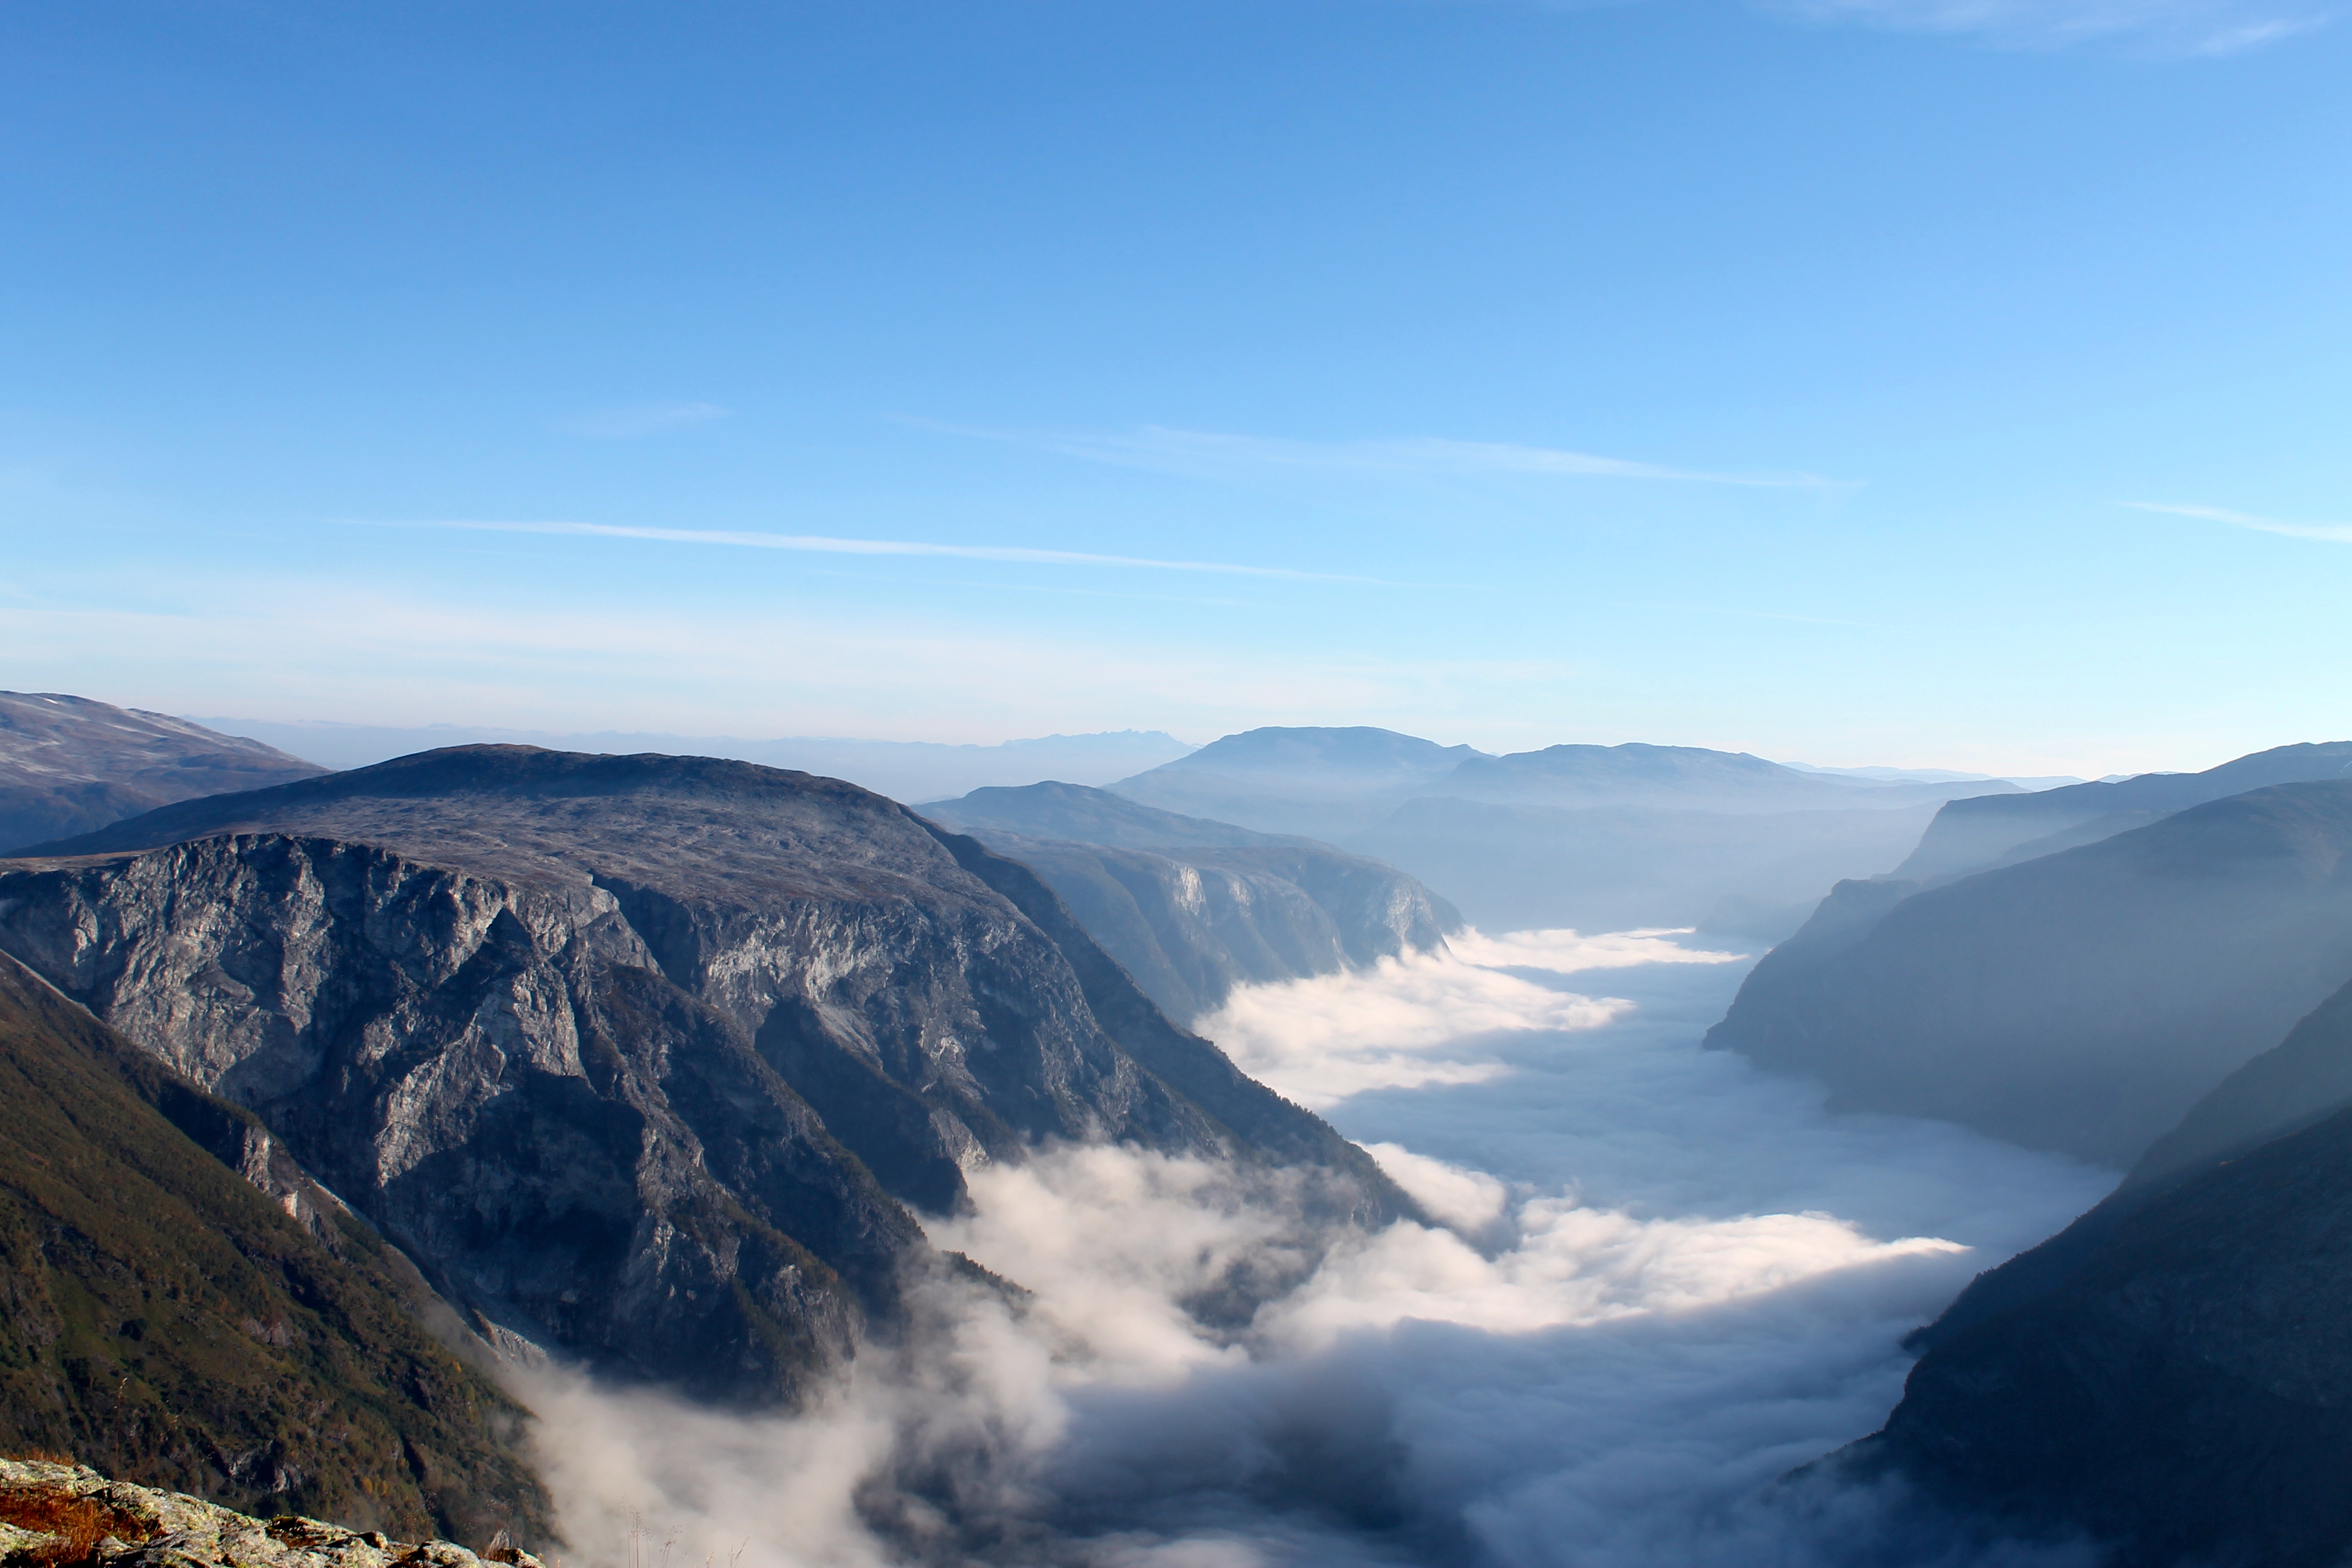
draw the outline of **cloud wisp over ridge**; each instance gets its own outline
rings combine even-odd
[[[2333,19],[2334,10],[2310,6],[2289,9],[2242,0],[1770,0],[1766,10],[1791,19],[1827,24],[1853,23],[1895,30],[1967,36],[2011,48],[2055,49],[2085,45],[2118,45],[2168,57],[2213,57],[2242,53],[2322,26]]]
[[[998,430],[926,422],[929,428],[1018,445],[1097,462],[1211,477],[1283,471],[1388,476],[1607,479],[1771,489],[1848,491],[1858,484],[1804,472],[1714,471],[1616,458],[1563,448],[1437,437],[1412,437],[1318,441],[1147,426],[1124,433],[1048,432]]]
[[[1371,577],[1230,563],[1149,558],[1019,546],[975,545],[777,533],[755,531],[687,529],[562,521],[430,520],[383,525],[493,532],[635,540],[673,543],[863,556],[937,557],[1016,563],[1118,568],[1234,575],[1294,581],[1371,585],[1394,585]]]
[[[2194,504],[2127,501],[2118,503],[2134,510],[2220,522],[2243,529],[2291,537],[2335,542],[2352,542],[2352,523],[2301,522],[2273,519],[2223,509]]]

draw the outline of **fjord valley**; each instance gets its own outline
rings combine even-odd
[[[780,1561],[1095,1561],[1109,1541],[1297,1529],[1297,1561],[1487,1562],[1502,1528],[1561,1529],[1532,1500],[1494,1515],[1494,1488],[1618,1501],[1570,1561],[1721,1561],[1767,1548],[1850,1564],[2048,1555],[2114,1563],[2332,1563],[2352,1535],[2323,1478],[2352,1454],[2333,1368],[2340,1126],[2352,1110],[2352,913],[2343,905],[2347,744],[2291,745],[2198,773],[2095,784],[1831,775],[1699,748],[1564,746],[1496,757],[1384,731],[1305,729],[1234,735],[1104,788],[1046,779],[907,805],[847,782],[723,759],[470,744],[162,804],[0,859],[0,940],[12,1065],[10,1440],[252,1512],[309,1512],[337,1527],[587,1552],[652,1505],[688,1533],[766,1532]],[[1692,870],[1644,891],[1681,931],[1573,924],[1679,852]],[[1754,910],[1810,876],[1816,908],[1756,962]],[[1673,1394],[1690,1333],[1712,1346],[1701,1406],[1753,1411],[1718,1431]],[[1555,916],[1536,927],[1478,922],[1513,867]],[[1378,854],[1433,816],[1461,823],[1475,856]],[[1493,1414],[1509,1358],[1535,1357],[1527,1416]],[[1490,1439],[1514,1447],[1459,1474],[1425,1458]],[[47,732],[50,766],[144,766],[77,752]]]

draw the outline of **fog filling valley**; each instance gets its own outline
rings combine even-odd
[[[932,1239],[1033,1293],[1025,1298],[951,1276],[916,1288],[916,1327],[896,1344],[867,1346],[833,1394],[795,1417],[729,1414],[545,1368],[521,1377],[574,1561],[875,1565],[971,1561],[1242,1568],[1285,1563],[1632,1564],[2071,1562],[2074,1555],[1950,1534],[1902,1536],[1888,1499],[1822,1474],[1780,1479],[1878,1427],[1899,1395],[1909,1360],[1899,1344],[1978,1272],[2051,1234],[2105,1194],[2115,1173],[2008,1146],[1946,1123],[1824,1112],[1820,1090],[1698,1047],[1752,961],[1673,931],[1461,937],[1450,955],[1415,955],[1360,972],[1246,989],[1195,1025],[1249,1072],[1361,1142],[1439,1225],[1331,1236],[1296,1178],[1112,1147],[1067,1148],[972,1173],[973,1215],[927,1225]]]

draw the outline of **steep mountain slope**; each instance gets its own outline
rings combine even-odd
[[[2279,785],[2199,806],[2097,843],[1927,889],[1895,881],[1839,887],[1805,931],[1758,964],[1708,1043],[1827,1081],[1835,1104],[1958,1120],[2015,1142],[2128,1166],[2198,1099],[2281,1036],[2352,970],[2352,781]]]
[[[1049,783],[1023,789],[992,789],[919,808],[929,816],[965,831],[1038,872],[1088,931],[1171,1017],[1192,1018],[1215,1008],[1236,985],[1332,973],[1411,950],[1432,950],[1462,923],[1457,912],[1414,879],[1388,866],[1307,840],[1279,837],[1141,805],[1104,791]]]
[[[1109,1138],[1286,1160],[1136,1058],[1139,1049],[1192,1071],[1213,1048],[1142,1013],[1110,1024],[1073,964],[1082,933],[1055,937],[971,867],[987,861],[888,801],[841,783],[709,759],[587,757],[516,748],[459,748],[278,788],[168,807],[0,872],[0,948],[16,954],[166,1061],[259,1112],[309,1165],[436,1272],[436,1283],[490,1328],[721,1397],[788,1397],[846,1347],[861,1316],[889,1315],[920,1234],[892,1197],[940,1211],[958,1205],[967,1163],[1018,1159],[1039,1140]],[[1369,1213],[1410,1209],[1365,1157],[1302,1110],[1245,1104],[1330,1168]]]
[[[360,1527],[487,1537],[502,1526],[534,1540],[546,1535],[545,1498],[515,1448],[522,1413],[420,1325],[446,1312],[401,1256],[302,1177],[248,1113],[186,1085],[6,958],[0,958],[0,1444],[11,1449],[69,1449],[122,1476],[254,1510],[323,1513]]]
[[[1955,800],[1937,814],[1916,849],[1892,874],[1895,879],[1925,881],[1946,879],[2096,841],[2190,807],[2274,784],[2352,777],[2352,741],[2284,746],[2248,755],[2196,773],[2148,774],[2115,782],[2094,782],[2028,795],[1991,795]]]
[[[88,831],[178,800],[278,784],[319,773],[326,770],[253,741],[219,733],[166,715],[122,709],[76,696],[0,692],[0,854],[15,847]]]
[[[2107,1562],[2134,1568],[2321,1568],[2352,1552],[2352,1110],[2341,1110],[2299,1131],[2111,1199],[2053,1240],[1981,1278],[1924,1337],[1928,1343],[1884,1431],[1847,1453],[1864,1471],[1899,1470],[1938,1502],[2047,1535],[2088,1534],[2105,1544]]]

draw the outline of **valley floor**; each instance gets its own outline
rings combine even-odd
[[[1971,1276],[2053,1232],[2103,1194],[2115,1173],[2011,1148],[1940,1122],[1823,1113],[1818,1091],[1698,1047],[1751,960],[1690,935],[1519,933],[1362,973],[1245,990],[1198,1025],[1250,1071],[1363,1142],[1439,1223],[1334,1242],[1307,1226],[1285,1183],[1185,1160],[1097,1148],[977,1174],[974,1216],[933,1226],[934,1237],[1035,1293],[1022,1304],[946,1281],[909,1344],[871,1348],[839,1396],[797,1419],[742,1420],[546,1375],[529,1394],[544,1416],[549,1478],[584,1553],[625,1537],[633,1511],[675,1530],[681,1562],[751,1542],[743,1568],[784,1562],[872,1564],[950,1557],[1226,1568],[1274,1563],[1483,1563],[1588,1568],[1733,1562],[1835,1563],[1885,1547],[1874,1498],[1792,1497],[1773,1479],[1875,1429],[1901,1394],[1905,1333],[1933,1317]]]

